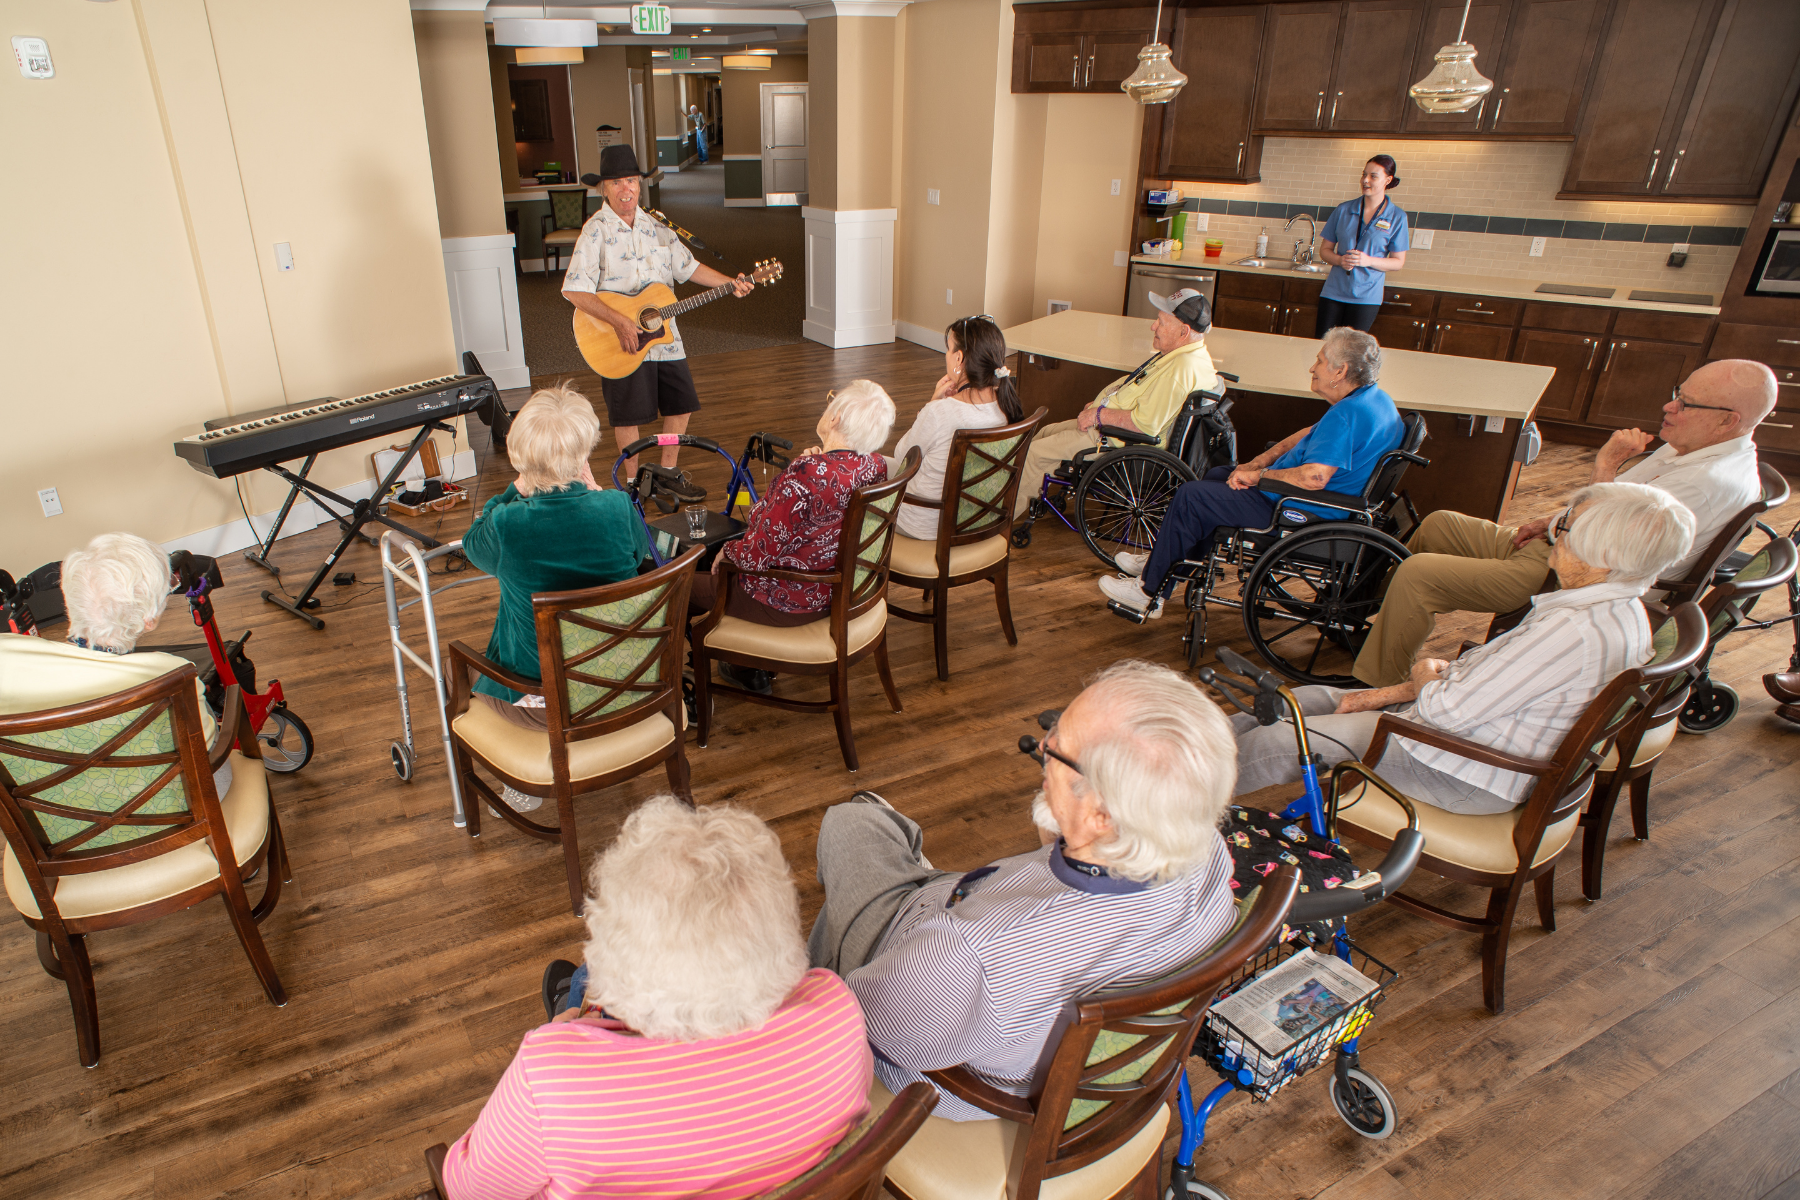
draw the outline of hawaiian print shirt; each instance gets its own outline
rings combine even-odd
[[[795,458],[751,510],[744,538],[726,545],[724,552],[733,564],[748,570],[830,571],[836,564],[841,528],[852,490],[887,480],[887,466],[881,455],[863,455],[848,449]],[[741,579],[741,585],[749,596],[776,610],[791,613],[824,612],[830,607],[830,585],[771,579]]]
[[[562,285],[562,291],[634,294],[652,283],[674,284],[687,282],[699,266],[689,250],[670,229],[639,208],[630,227],[604,202],[582,227]],[[647,361],[684,360],[685,349],[677,323],[672,317],[668,323],[674,334],[673,341],[650,348]]]

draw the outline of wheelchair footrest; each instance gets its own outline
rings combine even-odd
[[[1109,611],[1132,622],[1140,625],[1146,623],[1147,615],[1145,611],[1137,609],[1113,600],[1109,600],[1106,605]]]

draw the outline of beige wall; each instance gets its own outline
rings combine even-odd
[[[505,233],[502,179],[492,149],[495,143],[491,97],[480,86],[488,71],[488,53],[482,12],[433,12],[417,11],[412,18],[441,234],[445,238],[491,235]]]
[[[678,77],[671,75],[653,75],[654,108],[653,137],[679,137],[682,131],[682,114],[685,110],[679,95]]]
[[[495,132],[495,146],[503,193],[517,190],[520,185],[518,161],[511,106],[509,67],[513,54],[509,48],[487,47]]]
[[[1035,253],[1035,281],[1030,299],[1030,317],[1045,316],[1049,299],[1067,300],[1080,310],[1109,313],[1122,312],[1128,269],[1114,265],[1114,255],[1128,246],[1136,199],[1141,107],[1126,96],[1046,95],[1046,139]],[[1110,195],[1110,181],[1121,180],[1119,197]]]
[[[780,55],[771,59],[771,68],[767,71],[725,70],[721,74],[724,141],[722,154],[760,155],[760,83],[807,82],[809,78],[809,55]]]
[[[569,67],[574,113],[575,141],[581,174],[597,172],[600,153],[596,138],[596,128],[603,124],[618,126],[624,142],[630,141],[630,100],[625,47],[604,46],[586,48],[583,63]]]
[[[174,456],[169,444],[211,417],[328,394],[350,394],[451,371],[455,359],[411,18],[405,0],[317,0],[304,6],[205,5],[201,0],[47,6],[8,0],[7,6],[50,43],[58,74],[47,82],[0,74],[0,139],[8,149],[9,186],[0,190],[0,230],[16,285],[0,290],[8,379],[8,436],[0,447],[0,521],[8,569],[36,567],[105,530],[126,529],[166,543],[238,518],[232,483],[200,475]],[[46,129],[74,130],[128,191],[68,188],[62,142],[42,137]],[[65,244],[43,231],[78,226],[108,230],[105,272],[69,270]],[[368,477],[367,446],[326,454],[313,475],[330,487]],[[276,488],[245,478],[252,512],[274,508]],[[57,486],[65,514],[44,519],[35,492]],[[275,242],[291,243],[297,270],[275,271]]]
[[[832,20],[837,27],[836,131],[837,201],[829,207],[845,210],[888,208],[894,206],[896,122],[896,64],[898,24],[893,18],[843,17]],[[823,106],[814,99],[812,111],[817,114]]]

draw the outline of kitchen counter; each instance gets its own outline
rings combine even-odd
[[[1549,303],[1638,310],[1710,317],[1719,315],[1719,307],[1629,300],[1630,287],[1619,287],[1611,299],[1535,292],[1540,283],[1577,281],[1504,278],[1403,269],[1387,273],[1387,285],[1393,287]],[[1218,259],[1206,259],[1202,253],[1188,254],[1178,257],[1133,254],[1131,262],[1170,265],[1194,268],[1323,281],[1327,276],[1274,267],[1259,268],[1232,265],[1233,259],[1245,257],[1241,253]],[[1602,281],[1594,286],[1612,286]]]
[[[1523,421],[1528,419],[1555,372],[1550,367],[1384,348],[1381,384],[1399,408]],[[1003,330],[1009,350],[1101,367],[1121,373],[1130,371],[1151,356],[1150,320],[1069,310]],[[1215,327],[1205,338],[1217,368],[1241,377],[1234,390],[1312,399],[1307,372],[1319,349],[1317,340]]]

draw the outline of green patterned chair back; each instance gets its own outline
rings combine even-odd
[[[554,229],[577,229],[583,226],[587,218],[587,188],[550,190],[549,195],[552,211]]]
[[[43,875],[60,875],[108,868],[180,847],[205,836],[208,806],[216,816],[216,797],[207,797],[197,814],[195,797],[206,793],[201,782],[205,761],[195,687],[196,669],[190,665],[116,695],[44,712],[0,716],[0,820],[19,860],[33,862]],[[191,734],[192,761],[184,761],[184,732]]]
[[[651,712],[679,702],[680,665],[688,597],[699,550],[694,549],[648,574],[582,591],[533,595],[533,601],[546,703],[552,726],[579,737],[593,736],[631,724]]]
[[[853,490],[840,534],[838,569],[848,585],[845,592],[847,618],[855,618],[885,596],[896,519],[906,488],[918,469],[921,454],[915,446],[903,460],[900,471],[884,482]]]
[[[1020,422],[997,428],[958,430],[953,439],[946,467],[946,484],[939,536],[942,541],[947,529],[950,545],[973,543],[1010,531],[1016,491],[1029,443],[1048,412],[1042,408]]]

